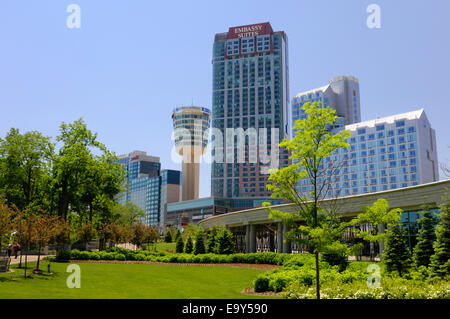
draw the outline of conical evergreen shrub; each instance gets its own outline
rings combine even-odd
[[[397,271],[400,276],[408,272],[411,265],[411,258],[410,253],[405,237],[405,233],[402,229],[400,223],[396,223],[391,226],[388,234],[384,252],[383,251],[384,261],[386,265],[386,270],[389,272]]]
[[[447,196],[444,201],[440,206],[440,212],[439,217],[440,221],[435,230],[437,240],[434,245],[434,253],[431,257],[430,268],[432,275],[442,277],[450,275],[450,197]]]

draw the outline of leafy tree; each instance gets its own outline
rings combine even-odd
[[[126,202],[124,205],[119,203],[115,204],[112,209],[113,219],[119,224],[127,225],[131,225],[140,222],[145,216],[145,211],[134,203],[132,202]]]
[[[156,245],[156,243],[159,238],[160,233],[159,232],[157,228],[152,226],[147,226],[146,225],[144,242],[150,245],[152,244]],[[156,246],[154,246],[154,249],[156,249]]]
[[[217,227],[215,226],[211,228],[208,234],[206,245],[206,252],[209,253],[214,253],[216,252],[215,247],[216,249],[216,241]]]
[[[167,230],[164,237],[164,241],[167,243],[171,243],[172,241],[172,235],[170,230]]]
[[[118,194],[122,187],[125,176],[124,166],[116,162],[117,157],[112,153],[101,143],[97,141],[97,135],[89,130],[83,120],[79,119],[70,124],[62,123],[60,127],[60,134],[56,139],[62,145],[54,160],[52,181],[58,215],[66,221],[69,211],[69,207],[76,209],[81,219],[85,218],[92,223],[96,213],[103,222],[111,221],[112,217],[111,208],[114,202],[114,196]],[[94,155],[95,151],[101,155]]]
[[[350,226],[361,225],[367,223],[372,225],[370,232],[363,231],[359,228],[355,228],[357,236],[361,238],[366,241],[379,243],[383,240],[388,236],[387,232],[380,232],[379,230],[380,226],[388,225],[388,227],[393,224],[399,221],[402,210],[398,208],[390,210],[387,200],[383,198],[379,198],[374,202],[372,206],[365,207],[363,212],[346,224],[346,226]],[[371,256],[372,258],[375,256]]]
[[[27,217],[31,225],[32,229],[32,235],[31,242],[37,246],[38,256],[35,272],[40,272],[39,268],[40,264],[41,248],[46,246],[57,234],[58,228],[58,224],[60,220],[58,216],[50,216],[41,211],[38,215],[31,215]]]
[[[336,111],[328,107],[324,107],[319,103],[315,102],[311,104],[305,103],[302,108],[306,114],[306,118],[297,120],[293,128],[296,132],[292,140],[285,139],[278,145],[290,151],[290,158],[294,164],[287,167],[270,171],[268,190],[272,191],[272,197],[285,199],[295,205],[297,213],[293,214],[283,212],[269,207],[271,218],[282,219],[291,225],[295,225],[293,220],[300,220],[304,223],[300,227],[295,226],[291,239],[301,244],[306,243],[314,251],[316,263],[316,296],[320,300],[320,289],[319,254],[325,247],[331,243],[340,232],[330,223],[330,219],[320,205],[320,201],[333,191],[333,179],[342,165],[342,161],[338,160],[337,149],[349,147],[345,140],[351,135],[347,130],[334,134],[331,129],[337,117]],[[301,179],[307,179],[313,187],[312,191],[304,192],[298,186]],[[271,203],[264,203],[268,207]]]
[[[443,203],[440,206],[440,212],[439,217],[440,221],[435,230],[437,240],[434,245],[434,253],[431,258],[430,268],[432,276],[444,277],[450,275],[450,196],[447,195],[444,199]]]
[[[223,227],[218,230],[216,235],[215,238],[215,252],[219,254],[230,254],[234,253],[235,247],[235,243],[233,235],[231,231],[224,227]]]
[[[33,242],[35,234],[35,229],[33,223],[33,219],[28,212],[19,211],[19,213],[14,219],[14,231],[15,229],[14,237],[16,241],[21,247],[21,257],[19,265],[20,269],[22,266],[22,251],[25,251],[25,268],[24,277],[27,278],[27,259],[28,253],[30,246]]]
[[[409,269],[411,265],[411,258],[410,253],[405,237],[406,235],[399,222],[396,223],[392,224],[391,223],[389,232],[388,232],[386,244],[384,252],[384,260],[383,260],[386,265],[386,270],[389,272],[397,271],[400,276],[406,273]]]
[[[130,238],[133,238],[135,229],[127,225],[122,225],[115,223],[109,223],[106,228],[108,233],[108,237],[110,241],[115,246],[118,244],[127,242]]]
[[[140,223],[136,223],[131,226],[131,237],[130,242],[135,245],[136,245],[138,249],[139,249],[142,244],[143,242],[144,244],[146,233],[146,227],[144,224]]]
[[[97,234],[97,232],[93,225],[91,223],[87,223],[79,226],[76,233],[77,239],[87,245],[87,243],[93,240]]]
[[[27,132],[21,135],[18,129],[11,128],[4,140],[0,139],[0,193],[4,193],[8,201],[15,204],[21,210],[28,206],[47,208],[49,177],[49,173],[51,166],[54,149],[54,145],[50,142],[50,138],[44,136],[39,132],[35,131]]]
[[[3,196],[4,195],[0,195],[0,252],[4,251],[3,250],[2,247],[3,239],[5,238],[9,238],[9,236],[13,227],[12,221],[14,212],[13,211],[8,205],[5,200]]]
[[[424,207],[423,211],[419,212],[422,216],[418,221],[420,227],[417,239],[417,243],[413,251],[413,260],[416,267],[424,266],[428,267],[430,263],[430,259],[434,252],[433,245],[436,239],[435,230],[434,228],[436,223],[435,219],[431,211],[430,207]]]
[[[199,254],[203,254],[205,253],[204,234],[201,230],[197,232],[195,242],[194,249],[194,253],[195,255]]]
[[[184,249],[184,244],[182,236],[179,236],[176,241],[176,253],[183,253]]]
[[[193,249],[193,243],[191,237],[188,237],[185,244],[184,251],[184,252],[188,254],[192,253]]]

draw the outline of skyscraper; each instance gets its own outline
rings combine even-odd
[[[358,79],[352,76],[339,76],[330,80],[328,85],[297,94],[292,100],[292,120],[294,125],[295,120],[306,118],[301,106],[308,102],[321,102],[321,105],[335,109],[338,117],[335,124],[336,127],[342,127],[349,124],[356,123],[361,121],[359,83]]]
[[[162,227],[164,220],[164,204],[173,201],[177,201],[179,197],[180,171],[167,170],[161,171],[161,166],[159,157],[149,156],[144,151],[134,151],[129,154],[119,155],[117,162],[125,166],[127,173],[127,190],[118,194],[117,200],[120,203],[132,202],[145,211],[145,218],[143,222],[151,226]]]
[[[271,195],[266,188],[269,168],[277,168],[288,164],[288,154],[283,151],[279,152],[278,144],[284,138],[289,136],[289,117],[288,46],[287,36],[284,31],[273,31],[269,22],[228,28],[228,32],[215,34],[213,48],[213,79],[212,112],[213,144],[218,141],[223,147],[212,148],[211,195],[219,197],[257,197]],[[237,146],[239,141],[245,145],[240,150]],[[219,130],[221,134],[214,133],[214,129]]]

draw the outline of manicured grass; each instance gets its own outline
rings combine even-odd
[[[41,275],[33,274],[31,278],[23,278],[23,269],[17,269],[17,265],[12,266],[15,272],[0,275],[0,299],[17,298],[53,298],[57,299],[82,298],[96,298],[100,299],[117,298],[185,299],[206,298],[230,299],[237,298],[253,298],[240,293],[242,289],[252,286],[252,282],[262,270],[243,268],[237,268],[213,266],[189,266],[175,265],[125,264],[93,263],[78,263],[81,269],[81,288],[67,288],[66,281],[69,275],[65,270],[70,263],[51,263],[52,274],[46,274],[47,262],[41,262],[41,269],[46,271]],[[30,263],[31,267],[36,263]]]
[[[156,250],[159,252],[164,252],[166,253],[170,251],[171,252],[175,253],[176,249],[176,243],[174,242],[170,243],[160,242],[156,244]]]

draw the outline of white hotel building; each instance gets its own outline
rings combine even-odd
[[[345,130],[351,131],[351,137],[346,141],[350,144],[348,149],[342,149],[326,161],[338,160],[342,162],[342,167],[337,171],[333,181],[333,188],[328,192],[327,197],[344,196],[376,192],[400,188],[438,181],[439,179],[435,132],[430,123],[423,109],[415,111],[357,123],[345,125]],[[302,192],[309,192],[312,187],[307,180],[302,180],[299,186]]]

